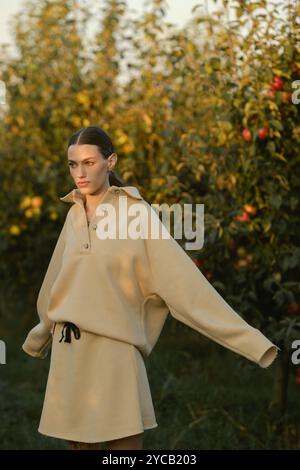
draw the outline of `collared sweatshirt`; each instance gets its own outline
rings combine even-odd
[[[145,201],[135,186],[118,187],[113,185],[108,188],[98,206],[94,216],[88,224],[84,205],[85,197],[76,187],[59,200],[72,204],[68,211],[37,298],[37,309],[39,323],[30,330],[21,348],[32,357],[46,358],[52,343],[54,325],[58,322],[72,322],[80,329],[135,345],[145,358],[150,354],[157,341],[169,313],[176,319],[226,348],[264,367],[268,367],[274,360],[280,349],[258,330],[245,321],[223,298],[206,278],[181,246],[170,234],[151,205]]]

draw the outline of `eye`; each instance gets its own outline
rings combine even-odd
[[[89,165],[89,166],[94,164],[94,162],[92,161],[90,161],[86,163]]]

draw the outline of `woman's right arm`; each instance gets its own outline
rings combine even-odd
[[[50,260],[46,273],[37,298],[37,311],[40,322],[30,330],[21,348],[28,354],[34,357],[42,358],[46,358],[52,342],[52,334],[51,330],[54,323],[47,318],[47,311],[50,298],[50,292],[53,284],[61,268],[66,236],[66,232],[68,213],[59,236]]]

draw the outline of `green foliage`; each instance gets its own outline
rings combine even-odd
[[[201,268],[232,305],[254,325],[261,328],[284,349],[288,350],[300,327],[299,263],[300,107],[292,101],[293,83],[300,78],[300,12],[298,2],[282,2],[277,5],[264,1],[222,1],[222,9],[213,15],[196,6],[188,27],[178,28],[164,20],[167,2],[160,0],[149,1],[143,15],[137,19],[126,18],[127,6],[125,1],[105,0],[103,8],[92,14],[88,7],[76,1],[43,0],[26,3],[22,14],[14,18],[14,34],[19,57],[9,57],[3,48],[0,59],[0,76],[7,88],[7,105],[0,122],[1,195],[0,199],[1,271],[2,289],[6,294],[20,283],[33,296],[49,259],[55,240],[62,225],[66,208],[57,198],[70,189],[66,157],[67,138],[81,126],[98,125],[110,133],[119,157],[118,170],[126,183],[138,186],[146,200],[152,203],[205,203],[205,247],[192,257],[201,260]],[[91,43],[86,38],[88,20],[100,17],[97,30]],[[127,81],[122,80],[121,59],[125,65]]]

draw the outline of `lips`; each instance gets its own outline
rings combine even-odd
[[[79,187],[80,186],[85,186],[89,184],[89,181],[82,181],[77,183]]]

